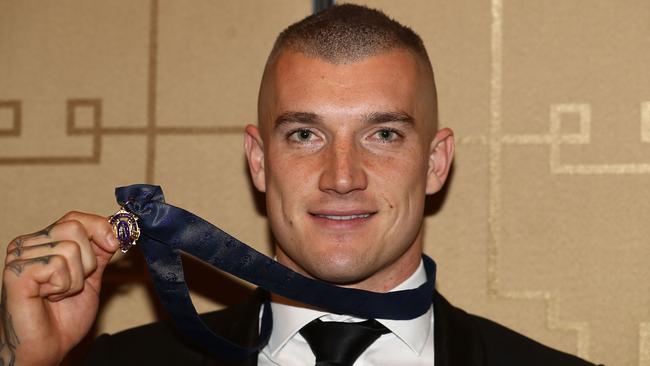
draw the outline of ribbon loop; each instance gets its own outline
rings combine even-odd
[[[383,293],[340,287],[306,277],[288,268],[257,251],[192,213],[165,203],[162,189],[158,186],[140,184],[115,189],[117,201],[129,211],[138,216],[141,229],[139,245],[142,249],[157,293],[179,329],[200,345],[217,356],[229,359],[244,359],[259,351],[268,341],[272,326],[271,306],[264,306],[260,336],[256,344],[251,347],[244,347],[233,343],[212,332],[200,319],[192,303],[184,277],[180,253],[185,252],[215,267],[279,295],[335,313],[352,315],[363,318],[398,319],[412,319],[425,313],[430,308],[435,282],[435,263],[428,256],[423,256],[424,267],[428,278],[427,282],[416,289]]]

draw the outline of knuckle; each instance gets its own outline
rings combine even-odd
[[[62,292],[66,292],[70,290],[72,284],[71,279],[68,272],[61,270],[55,270],[50,278],[49,282],[53,289],[60,293]]]
[[[59,255],[52,255],[48,257],[48,264],[49,264],[53,267],[55,271],[67,271],[67,267],[68,268],[66,259],[63,256]]]
[[[57,243],[59,248],[58,252],[70,258],[78,257],[79,256],[81,251],[78,244],[76,242],[68,240],[67,240]]]
[[[20,239],[20,236],[18,236],[11,240],[7,246],[6,251],[7,254],[9,254],[15,250],[17,241]]]
[[[73,210],[68,212],[62,216],[59,220],[59,222],[72,221],[81,221],[89,219],[100,218],[101,216],[85,212]]]
[[[60,221],[65,221],[76,220],[79,216],[82,213],[78,211],[70,211],[65,214],[62,217]]]
[[[11,261],[7,263],[6,263],[4,268],[3,269],[3,284],[7,284],[13,281],[16,277],[17,276],[11,276],[7,274],[11,274],[8,272],[13,272],[14,270],[12,269],[15,264],[15,261]]]
[[[103,218],[102,217],[101,224],[99,227],[102,232],[106,234],[112,233],[113,229],[112,225],[111,225],[107,219]]]
[[[20,246],[24,246],[25,241],[29,238],[25,238],[29,235],[19,235],[12,239],[8,244],[6,250],[7,253],[10,253]]]
[[[72,279],[69,291],[72,293],[76,293],[81,291],[84,287],[84,278],[78,276]]]
[[[72,284],[72,277],[69,269],[64,258],[60,256],[51,256],[50,263],[52,266],[51,270],[50,283],[57,289],[64,292],[69,290]]]
[[[3,283],[6,284],[15,283],[20,281],[26,277],[22,275],[25,268],[23,261],[18,259],[8,261],[3,269]]]
[[[22,250],[15,246],[11,247],[13,248],[8,248],[7,251],[5,259],[5,263],[6,263],[11,260],[18,258]]]
[[[93,272],[94,272],[97,267],[97,261],[95,257],[93,256],[87,256],[81,259],[81,269],[80,267],[81,272],[80,275],[85,277],[89,275]]]
[[[86,231],[83,225],[79,220],[72,220],[66,221],[59,224],[60,230],[67,234],[68,237],[73,237],[86,236]]]
[[[88,262],[89,263],[86,263],[89,273],[90,272],[94,271],[97,267],[97,259],[95,256],[91,256]]]

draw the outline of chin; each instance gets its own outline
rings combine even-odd
[[[359,258],[342,257],[338,256],[334,258],[319,257],[317,261],[309,263],[309,271],[312,276],[323,281],[338,285],[352,285],[366,279],[372,275],[373,271]]]

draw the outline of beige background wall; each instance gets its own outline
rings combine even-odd
[[[529,0],[399,1],[377,0],[364,3],[381,8],[423,35],[436,71],[440,97],[441,124],[455,129],[458,143],[456,164],[448,190],[433,200],[426,222],[426,251],[439,262],[438,288],[455,304],[503,323],[551,346],[609,365],[650,366],[650,198],[650,2],[643,0]],[[169,201],[191,210],[269,254],[269,236],[259,202],[247,179],[242,150],[241,127],[256,120],[256,94],[262,67],[275,35],[285,26],[311,12],[310,1],[130,1],[44,1],[0,0],[0,241],[3,245],[16,235],[42,228],[72,208],[107,215],[116,210],[112,188],[137,182],[162,184]],[[161,314],[152,298],[137,250],[119,256],[110,270],[96,332],[111,332],[155,320]],[[245,289],[198,265],[188,275],[199,310],[213,309],[245,296]]]

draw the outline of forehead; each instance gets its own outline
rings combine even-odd
[[[268,109],[265,114],[272,120],[273,116],[290,111],[311,112],[327,116],[338,113],[357,114],[379,111],[399,111],[414,114],[418,113],[418,105],[425,92],[423,88],[423,75],[422,68],[416,57],[406,50],[396,50],[365,58],[356,62],[335,64],[319,58],[310,57],[298,52],[285,51],[278,56],[269,76],[265,99],[260,107]]]

